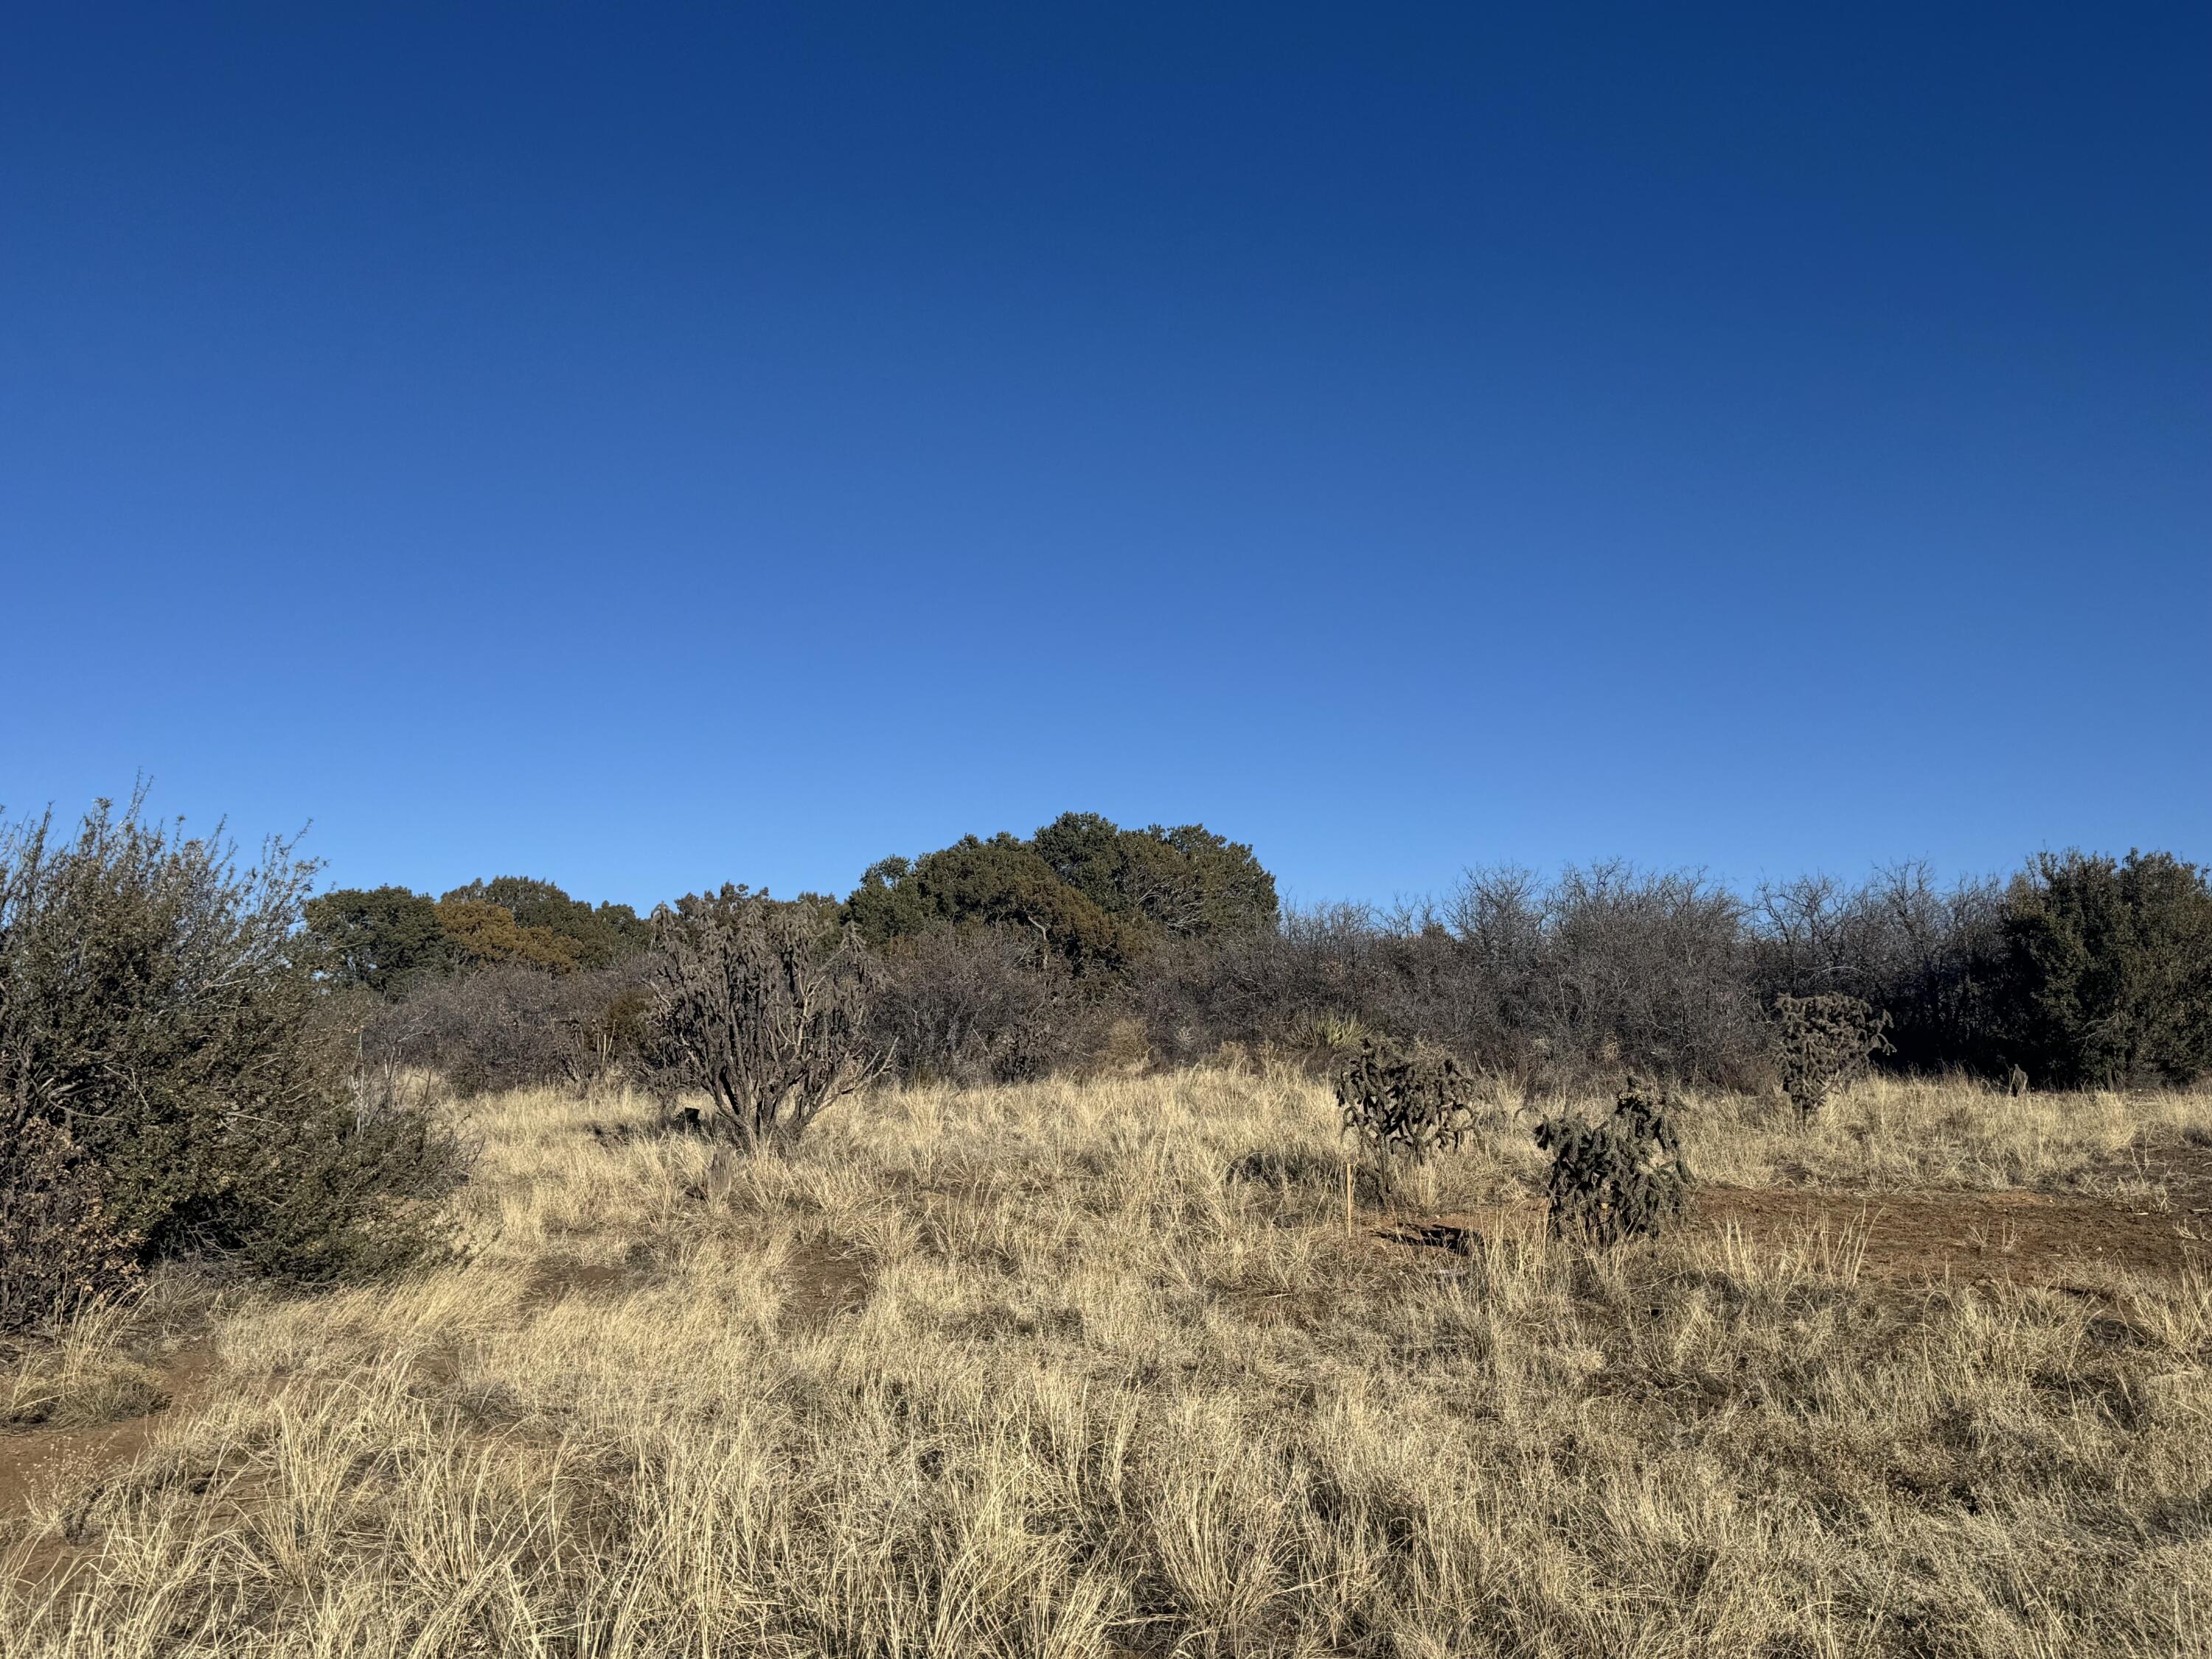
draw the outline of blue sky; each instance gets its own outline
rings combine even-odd
[[[1745,878],[1913,855],[1978,872],[2045,846],[2158,846],[2212,859],[2212,16],[2201,7],[245,6],[27,8],[0,63],[0,803],[70,811],[149,775],[156,806],[256,835],[306,823],[334,881],[441,888],[507,871],[639,903],[720,879],[844,890],[872,859],[1085,808],[1135,823],[1199,821],[1252,843],[1296,896],[1386,898],[1441,887],[1468,863],[1626,857]]]

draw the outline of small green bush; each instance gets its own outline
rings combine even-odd
[[[1566,1114],[1542,1121],[1534,1132],[1537,1146],[1552,1155],[1545,1183],[1553,1234],[1609,1248],[1632,1237],[1657,1237],[1663,1224],[1682,1212],[1691,1182],[1664,1091],[1646,1091],[1632,1079],[1608,1115],[1596,1123]]]
[[[0,1141],[0,1331],[15,1331],[126,1287],[137,1273],[137,1240],[113,1227],[107,1218],[97,1171],[89,1167],[64,1130],[35,1116],[15,1122]]]
[[[463,1149],[421,1112],[356,1099],[347,1078],[351,1056],[316,1017],[322,992],[299,922],[317,866],[271,841],[257,866],[240,871],[232,845],[148,820],[136,798],[119,813],[100,802],[66,842],[53,836],[49,817],[0,826],[0,1115],[19,1133],[35,1121],[64,1135],[79,1167],[96,1173],[100,1228],[134,1239],[139,1260],[190,1252],[218,1252],[266,1273],[310,1281],[378,1270],[414,1259],[434,1237],[428,1204],[460,1177]]]

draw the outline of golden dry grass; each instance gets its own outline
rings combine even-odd
[[[643,1102],[520,1093],[476,1104],[487,1154],[461,1204],[466,1261],[378,1289],[226,1302],[212,1316],[222,1386],[172,1407],[127,1464],[58,1473],[18,1508],[0,1598],[0,1656],[1389,1655],[2160,1655],[2212,1650],[2212,1285],[2196,1274],[2111,1279],[2099,1294],[1863,1276],[1847,1237],[1765,1242],[1699,1231],[1603,1259],[1526,1239],[1464,1261],[1344,1232],[1338,1188],[1279,1192],[1223,1178],[1235,1158],[1263,1146],[1336,1152],[1328,1097],[1297,1076],[1200,1073],[987,1091],[915,1091],[840,1108],[793,1160],[748,1162],[693,1139],[592,1134],[652,1120]],[[1966,1087],[1872,1084],[1808,1135],[1741,1101],[1690,1105],[1692,1164],[1727,1183],[1865,1190],[2040,1188],[2170,1205],[2155,1163],[2130,1150],[2212,1130],[2207,1097],[2001,1099]],[[1509,1101],[1469,1151],[1416,1182],[1418,1207],[1462,1210],[1524,1193],[1536,1159]],[[125,1318],[80,1335],[70,1375],[95,1379],[133,1363]]]

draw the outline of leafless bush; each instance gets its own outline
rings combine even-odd
[[[1976,969],[1996,951],[2003,903],[2003,885],[1992,879],[1967,880],[1941,888],[1926,863],[1909,862],[1880,869],[1856,887],[1818,875],[1760,887],[1748,915],[1752,981],[1763,1005],[1777,995],[1850,994],[1891,1012],[1894,1062],[1907,1069],[1966,1068],[2003,1074],[2008,1062]]]
[[[1161,951],[1136,966],[1132,993],[1158,1049],[1172,1060],[1195,1060],[1229,1041],[1311,1052],[1307,1036],[1327,1018],[1436,1041],[1538,1093],[1563,1091],[1632,1066],[1659,1076],[1741,1085],[1759,1074],[1767,1045],[1760,1010],[1747,974],[1741,902],[1697,874],[1650,874],[1613,865],[1566,872],[1552,882],[1512,869],[1473,872],[1445,906],[1380,914],[1348,906],[1286,914],[1279,933]]]
[[[649,1029],[653,1054],[665,1085],[705,1091],[728,1127],[749,1149],[790,1146],[823,1109],[870,1084],[889,1067],[890,1052],[871,1039],[868,1012],[880,970],[849,928],[837,929],[834,908],[807,900],[780,903],[741,887],[726,885],[714,896],[691,896],[655,912]]]
[[[1327,951],[1315,949],[1307,916],[1286,916],[1281,933],[1233,936],[1221,940],[1171,940],[1160,945],[1133,967],[1128,975],[1128,1000],[1136,1017],[1144,1022],[1152,1048],[1171,1064],[1193,1064],[1216,1052],[1224,1042],[1237,1042],[1254,1049],[1266,1044],[1290,1047],[1297,1022],[1317,1016],[1328,1005],[1332,982],[1341,976],[1326,962]]]
[[[1783,1089],[1803,1120],[1810,1121],[1835,1091],[1864,1072],[1873,1057],[1891,1048],[1885,1035],[1891,1018],[1858,998],[1838,993],[1802,997],[1783,994],[1776,999],[1773,1017]]]
[[[1635,1237],[1656,1237],[1664,1222],[1681,1212],[1691,1181],[1663,1090],[1645,1090],[1633,1080],[1607,1117],[1595,1123],[1577,1115],[1563,1115],[1545,1120],[1535,1129],[1536,1144],[1553,1156],[1546,1182],[1552,1232],[1608,1248]]]
[[[1532,983],[1518,994],[1522,1027],[1594,1070],[1619,1064],[1644,1073],[1676,1079],[1740,1084],[1757,1072],[1765,1047],[1759,1010],[1745,979],[1741,901],[1696,872],[1648,873],[1615,862],[1565,872],[1541,896],[1538,928],[1543,943]]]
[[[520,963],[501,964],[424,981],[401,1001],[373,1007],[360,1035],[356,1075],[373,1085],[410,1068],[434,1070],[459,1096],[524,1086],[556,1085],[580,1091],[621,1072],[639,1058],[647,996],[646,968],[635,958],[610,968],[556,975]]]
[[[940,1079],[965,1085],[1016,1082],[1060,1072],[1085,1070],[1098,1061],[1109,1042],[1112,1020],[1122,1004],[1111,981],[1073,975],[1056,957],[1040,952],[1034,939],[995,930],[947,930],[896,942],[886,951],[880,984],[871,1003],[869,1028],[878,1046],[894,1052],[902,1074],[913,1080]]]
[[[1337,1048],[1315,1040],[1324,1027],[1389,1031],[1440,1043],[1534,1097],[1572,1095],[1631,1070],[1680,1082],[1759,1091],[1774,1083],[1773,1033],[1765,1013],[1775,994],[1850,994],[1894,1012],[1895,1062],[1909,1067],[1978,1066],[2002,1075],[2005,1060],[1976,991],[1973,963],[1991,950],[2002,890],[1988,882],[1939,890],[1923,866],[1899,866],[1856,888],[1819,878],[1763,889],[1747,901],[1694,872],[1652,872],[1612,862],[1542,877],[1513,867],[1474,871],[1443,903],[1381,911],[1346,904],[1283,912],[1279,927],[1198,939],[1165,938],[1110,978],[1094,975],[1080,993],[1028,971],[1035,943],[1007,932],[923,940],[912,974],[895,963],[890,1002],[904,1063],[921,1073],[978,1081],[1080,1068],[1096,1060],[1096,1031],[1121,1012],[1142,1022],[1149,1051],[1170,1065],[1203,1062],[1226,1044],[1298,1058],[1317,1072],[1334,1063]]]
[[[1402,1152],[1422,1163],[1433,1152],[1455,1150],[1473,1120],[1474,1082],[1451,1054],[1429,1043],[1401,1044],[1369,1036],[1342,1056],[1334,1070],[1334,1085],[1346,1132],[1355,1133],[1369,1151]]]

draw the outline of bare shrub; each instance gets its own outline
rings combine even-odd
[[[659,1078],[665,1086],[702,1090],[712,1098],[721,1121],[749,1149],[787,1148],[829,1105],[867,1086],[886,1070],[892,1056],[869,1034],[869,1006],[880,972],[850,927],[838,928],[834,906],[807,900],[780,903],[741,886],[725,885],[715,896],[691,896],[655,912],[649,1034]]]
[[[1000,929],[944,930],[894,941],[885,949],[880,982],[870,1004],[869,1029],[878,1045],[895,1053],[901,1074],[914,1081],[940,1080],[965,1085],[1025,1081],[1058,1072],[1085,1070],[1096,1064],[1110,1043],[1114,1015],[1123,1005],[1111,981],[1072,974],[1055,953],[1040,951],[1036,940]]]
[[[1577,1237],[1607,1249],[1635,1237],[1657,1237],[1663,1223],[1682,1212],[1691,1179],[1663,1090],[1648,1092],[1632,1079],[1610,1114],[1597,1122],[1567,1114],[1547,1119],[1535,1127],[1536,1144],[1553,1156],[1546,1182],[1550,1229],[1555,1236]]]
[[[1650,1076],[1739,1085],[1758,1070],[1765,1046],[1759,1008],[1744,979],[1742,901],[1695,872],[1648,873],[1613,863],[1566,871],[1541,895],[1540,933],[1544,945],[1533,982],[1515,995],[1519,1023],[1558,1054],[1576,1056],[1586,1071],[1620,1065]]]
[[[365,1077],[388,1077],[403,1068],[434,1070],[462,1098],[492,1091],[532,1086],[562,1086],[580,1091],[619,1073],[640,1057],[647,997],[646,968],[635,959],[609,968],[556,975],[518,963],[501,964],[420,982],[404,1000],[370,1009],[360,1036],[357,1061]]]
[[[1796,998],[1785,993],[1777,997],[1773,1014],[1782,1087],[1802,1119],[1810,1121],[1836,1091],[1864,1072],[1875,1055],[1891,1051],[1886,1035],[1891,1018],[1858,998],[1838,993]]]
[[[1555,1092],[1618,1075],[1623,1066],[1678,1079],[1743,1086],[1760,1073],[1768,1042],[1749,976],[1743,903],[1696,872],[1650,873],[1613,864],[1565,871],[1550,881],[1516,869],[1474,872],[1442,908],[1411,907],[1384,914],[1347,905],[1286,913],[1278,931],[1158,950],[1131,968],[1131,996],[1149,1024],[1153,1045],[1170,1063],[1198,1060],[1227,1041],[1274,1045],[1325,1066],[1334,1055],[1315,1039],[1326,1022],[1437,1041],[1534,1093]]]
[[[2005,889],[1995,879],[1968,879],[1943,888],[1923,861],[1880,867],[1867,882],[1854,887],[1817,874],[1762,886],[1754,895],[1748,918],[1752,979],[1763,1006],[1778,994],[1849,994],[1892,1013],[1894,1064],[1905,1070],[1932,1071],[1958,1066],[2002,1075],[2007,1062],[1982,983],[2000,939]]]
[[[12,1331],[69,1313],[94,1298],[124,1288],[137,1275],[137,1238],[120,1231],[108,1219],[96,1172],[87,1166],[64,1130],[33,1117],[0,1140],[0,1331]]]
[[[1456,1149],[1473,1120],[1474,1081],[1449,1051],[1421,1042],[1407,1046],[1369,1035],[1341,1056],[1334,1070],[1334,1082],[1346,1133],[1355,1133],[1369,1151],[1405,1153],[1421,1163],[1434,1151]]]

